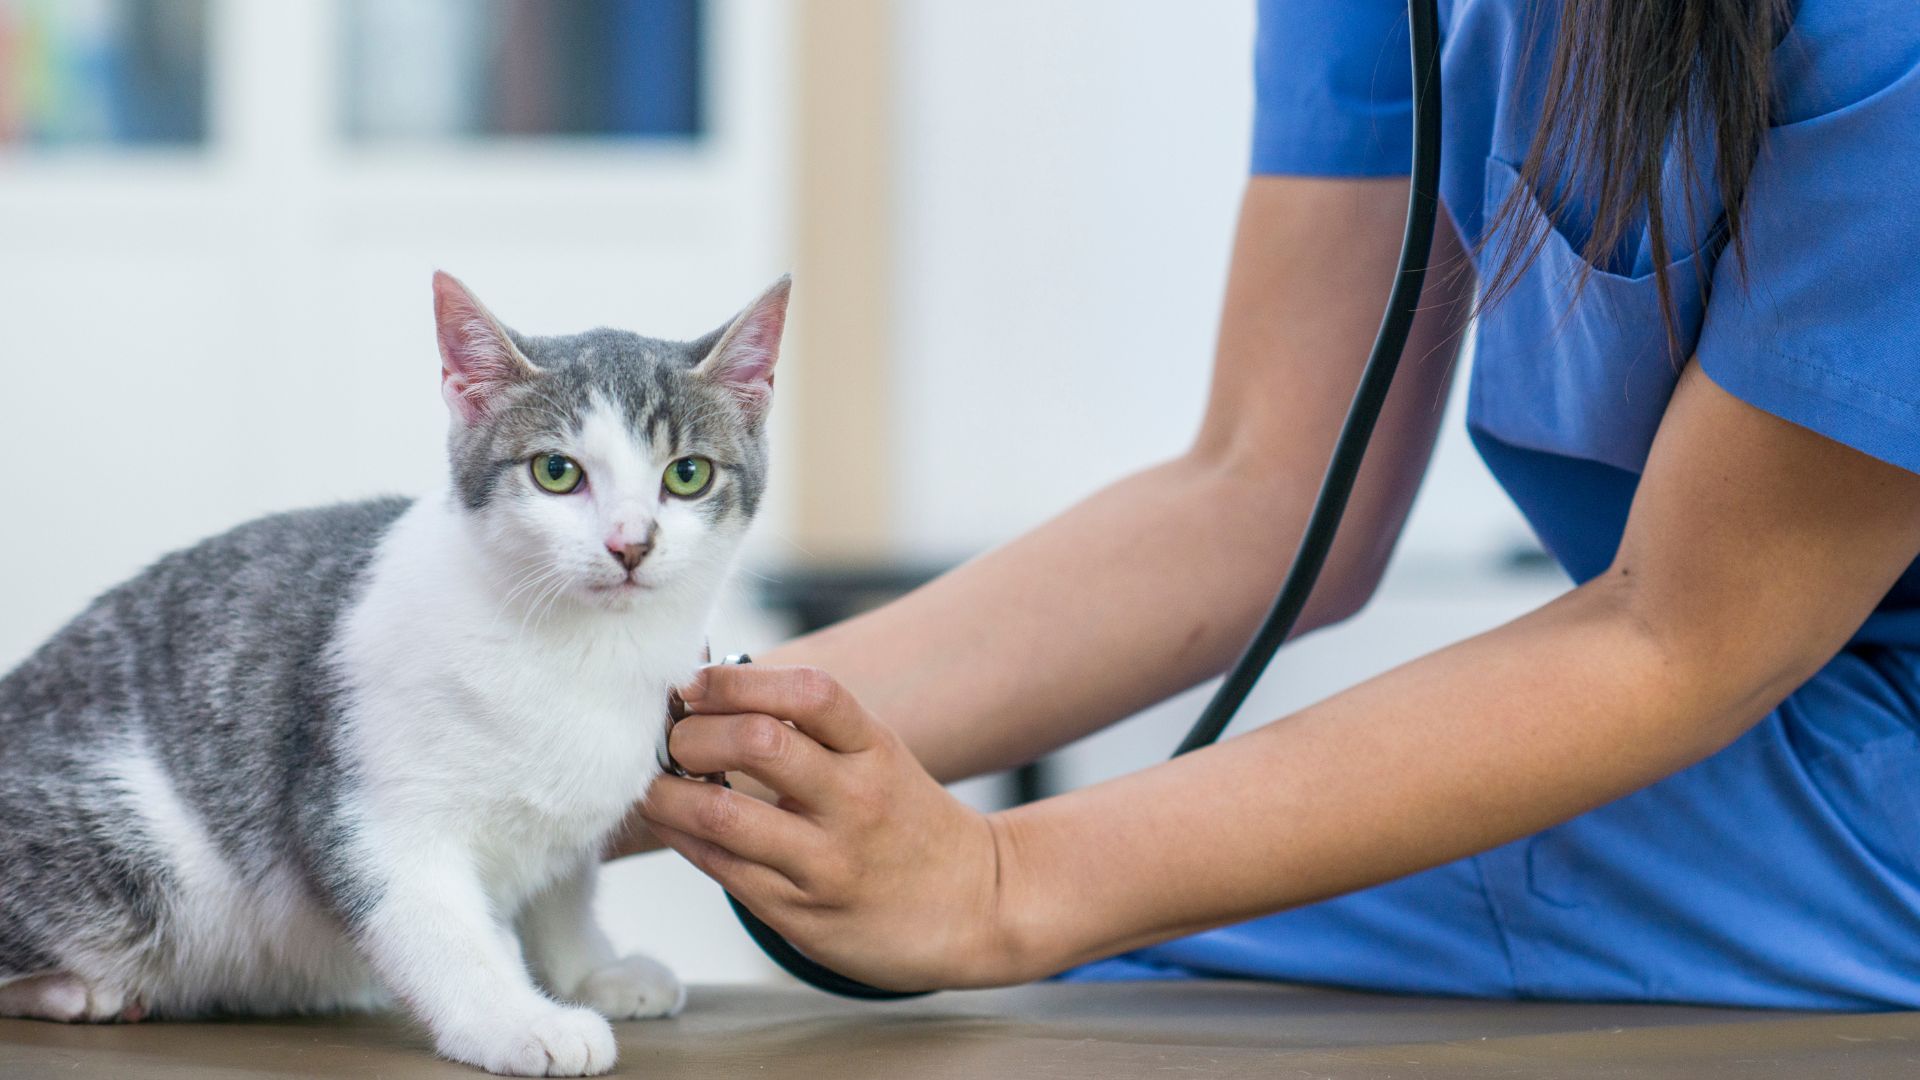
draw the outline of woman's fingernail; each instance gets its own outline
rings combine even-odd
[[[700,701],[704,694],[704,672],[696,675],[693,680],[678,690],[678,694],[683,702],[690,703]]]

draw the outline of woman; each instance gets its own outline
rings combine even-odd
[[[1384,302],[1403,223],[1409,118],[1403,7],[1392,0],[1268,0],[1261,9],[1254,171],[1242,208],[1207,418],[1187,454],[1112,485],[1048,524],[886,608],[786,646],[757,667],[708,670],[671,747],[692,772],[736,771],[772,789],[771,802],[689,781],[662,779],[639,812],[652,829],[814,957],[855,977],[899,989],[1008,983],[1075,969],[1076,978],[1246,976],[1430,993],[1822,1007],[1920,1007],[1920,356],[1920,274],[1907,261],[1920,228],[1920,8],[1905,0],[1802,0],[1793,11],[1699,0],[1444,3],[1445,209],[1423,313],[1333,557],[1304,623],[1322,627],[1354,613],[1374,590],[1427,461],[1465,314],[1483,304],[1468,424],[1488,464],[1578,586],[1542,609],[1219,746],[1095,787],[993,815],[969,811],[936,784],[1021,763],[1222,671],[1258,621],[1293,547]]]

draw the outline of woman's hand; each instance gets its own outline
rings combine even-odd
[[[617,831],[610,837],[602,854],[603,860],[610,861],[626,857],[660,850],[665,847],[646,822],[639,807],[635,806],[628,814]]]
[[[1019,979],[1002,924],[1001,843],[994,820],[960,803],[929,776],[897,736],[826,673],[814,668],[753,665],[708,667],[682,693],[691,714],[675,726],[669,742],[673,757],[691,773],[744,772],[778,795],[773,804],[712,784],[668,776],[657,779],[639,812],[656,836],[694,863],[810,957],[844,974],[887,988],[909,990],[1000,984]]]

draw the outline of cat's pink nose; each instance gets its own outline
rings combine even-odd
[[[652,550],[651,533],[648,538],[639,542],[622,544],[614,541],[608,541],[607,548],[609,554],[626,569],[630,571],[637,567]]]

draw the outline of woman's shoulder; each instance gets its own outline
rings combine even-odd
[[[1799,123],[1845,110],[1920,77],[1920,4],[1910,0],[1801,0],[1793,5],[1792,22],[1775,53],[1777,102],[1775,124]]]

